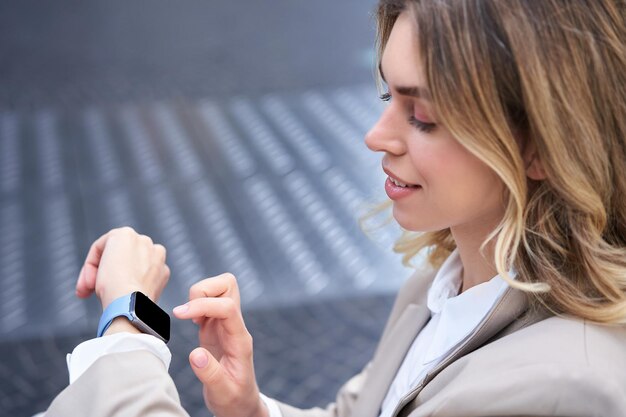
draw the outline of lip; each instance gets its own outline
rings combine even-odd
[[[395,185],[392,181],[391,177],[388,177],[385,183],[385,191],[390,199],[396,201],[421,191],[422,187],[421,186],[409,187],[402,187]]]
[[[420,184],[414,184],[408,181],[406,181],[400,178],[394,174],[389,170],[387,168],[383,167],[383,171],[390,177],[404,184],[416,186],[422,187],[421,186]]]
[[[412,184],[403,180],[399,178],[386,168],[383,165],[383,170],[388,176],[388,177],[385,183],[385,190],[389,198],[393,200],[399,200],[415,193],[422,189],[422,186],[418,184]],[[408,185],[410,185],[413,187],[402,187],[398,186],[393,183],[392,178],[395,180]]]

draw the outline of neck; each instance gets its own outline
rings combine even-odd
[[[472,287],[491,280],[498,273],[495,267],[494,254],[494,240],[491,240],[486,246],[484,252],[484,258],[480,251],[480,246],[494,226],[487,223],[479,226],[473,225],[464,225],[451,228],[451,232],[457,246],[463,267],[463,277],[461,293]]]

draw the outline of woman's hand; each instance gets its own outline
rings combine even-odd
[[[267,416],[267,410],[260,397],[253,366],[253,345],[252,338],[245,326],[240,307],[240,297],[235,277],[231,274],[227,273],[201,281],[190,288],[189,303],[174,309],[174,315],[181,319],[192,319],[199,327],[199,335],[200,347],[192,351],[189,357],[191,366],[197,377],[203,384],[203,393],[206,405],[216,417],[246,417]]]
[[[82,298],[88,297],[95,291],[101,302],[104,310],[114,299],[135,291],[141,291],[156,303],[170,276],[169,267],[165,264],[166,256],[166,250],[162,245],[156,244],[147,236],[138,234],[131,227],[124,227],[109,231],[98,239],[92,244],[80,273],[76,286],[76,295]]]

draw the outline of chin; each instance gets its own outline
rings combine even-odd
[[[412,232],[430,232],[439,231],[444,229],[449,226],[441,226],[437,224],[424,221],[424,216],[420,216],[419,214],[412,214],[404,212],[398,210],[394,204],[393,211],[393,216],[396,221],[404,230]]]
[[[415,232],[420,232],[427,231],[423,229],[425,225],[418,221],[415,215],[412,216],[398,210],[394,204],[393,212],[393,216],[396,222],[405,230]]]

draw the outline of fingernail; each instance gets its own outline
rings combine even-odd
[[[174,313],[181,314],[186,312],[189,310],[189,306],[186,304],[182,305],[181,305],[174,308],[173,311]]]
[[[206,354],[202,351],[195,353],[192,357],[192,361],[195,366],[199,368],[202,368],[206,366],[208,362],[208,358]]]

